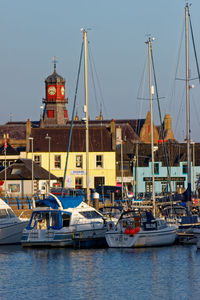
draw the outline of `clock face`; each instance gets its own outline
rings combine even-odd
[[[54,95],[56,92],[56,88],[54,86],[50,86],[48,89],[49,96],[50,95]]]
[[[61,95],[64,95],[65,91],[65,89],[62,85],[61,90]]]

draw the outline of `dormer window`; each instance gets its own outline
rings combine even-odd
[[[13,168],[11,172],[11,175],[20,175],[21,173],[21,169],[17,168]]]

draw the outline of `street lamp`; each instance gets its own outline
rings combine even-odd
[[[31,145],[32,157],[32,196],[34,193],[34,182],[33,184],[34,178],[34,171],[33,160],[33,137],[29,137],[29,140],[32,141],[31,143],[30,141]]]
[[[45,137],[45,139],[49,140],[48,141],[48,145],[49,157],[49,172],[48,187],[48,192],[50,192],[50,151],[51,153],[50,148],[51,138],[52,137],[48,136],[48,132]]]

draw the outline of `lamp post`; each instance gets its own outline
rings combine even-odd
[[[50,154],[51,150],[50,152],[51,137],[47,135],[49,134],[47,133],[45,137],[45,139],[49,140],[48,141],[48,145],[49,157],[49,164],[48,168],[49,172],[48,185],[48,192],[50,192]]]
[[[32,196],[34,193],[34,182],[33,184],[34,178],[34,172],[33,157],[33,137],[29,137],[29,139],[31,142],[30,141],[31,145],[32,157]]]

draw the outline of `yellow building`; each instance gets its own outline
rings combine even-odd
[[[26,157],[32,159],[36,162],[41,166],[60,179],[61,183],[64,177],[68,143],[69,128],[32,128],[27,149]],[[112,136],[107,128],[94,127],[89,130],[90,134],[89,143],[89,168],[90,188],[94,188],[99,185],[116,185],[116,153],[114,149],[112,149]],[[85,142],[85,129],[82,127],[77,127],[73,129],[70,153],[69,153],[65,185],[66,187],[79,188],[86,188],[86,163]],[[49,168],[49,161],[50,163],[50,171]]]

